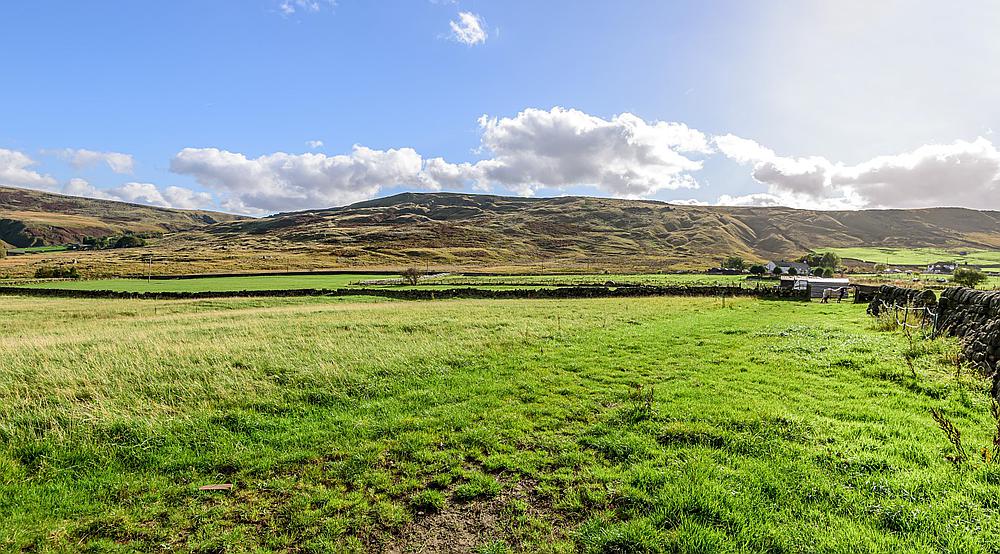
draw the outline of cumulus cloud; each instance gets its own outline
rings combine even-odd
[[[317,153],[298,154],[276,153],[253,158],[240,154],[214,148],[187,148],[178,153],[171,162],[171,171],[192,176],[201,184],[226,196],[229,208],[249,212],[271,212],[341,205],[372,198],[385,186],[400,186],[436,189],[441,188],[423,173],[424,163],[420,155],[411,148],[376,150],[356,145],[351,154],[331,156]]]
[[[55,152],[61,157],[70,161],[74,168],[78,169],[82,169],[102,163],[107,165],[114,172],[120,174],[131,174],[134,168],[134,160],[131,155],[118,152],[103,152],[84,149],[65,149]]]
[[[612,196],[634,198],[648,196],[662,190],[698,188],[692,173],[701,169],[703,162],[692,157],[713,151],[705,134],[679,123],[647,122],[628,112],[606,120],[577,110],[558,108],[547,110],[529,109],[509,118],[480,118],[481,142],[478,151],[488,157],[477,162],[451,163],[440,157],[425,159],[412,148],[376,150],[356,145],[350,154],[331,156],[319,153],[290,154],[281,152],[254,157],[215,148],[185,148],[171,162],[171,171],[194,177],[200,184],[220,194],[227,209],[250,213],[265,213],[341,205],[372,198],[386,186],[428,190],[472,188],[483,190],[498,188],[521,195],[534,195],[541,187],[560,190],[573,186],[592,186]]]
[[[632,198],[644,197],[665,189],[697,188],[697,183],[690,173],[702,169],[702,162],[684,154],[706,154],[712,151],[705,135],[680,123],[657,122],[649,123],[629,112],[604,119],[576,110],[556,107],[550,110],[526,109],[512,118],[481,118],[482,149],[492,154],[492,158],[475,164],[474,179],[482,185],[498,184],[518,192],[530,194],[540,187],[560,188],[577,185],[592,186],[613,196]]]
[[[897,155],[880,156],[856,165],[834,163],[822,157],[783,157],[751,140],[727,135],[714,138],[715,145],[726,156],[740,163],[753,164],[751,174],[754,180],[768,186],[768,192],[737,197],[723,196],[718,201],[723,204],[774,205],[821,209],[898,208],[941,206],[957,206],[1000,209],[1000,153],[990,141],[981,137],[971,142],[959,141],[949,144],[931,144]]]
[[[484,23],[482,19],[479,15],[469,12],[460,12],[458,15],[458,20],[453,20],[449,22],[451,30],[451,38],[456,41],[471,46],[484,43],[488,37],[487,33],[484,29]]]
[[[45,189],[50,189],[57,185],[57,181],[51,176],[39,173],[30,168],[38,163],[27,155],[18,151],[0,148],[0,185]]]
[[[156,185],[151,183],[128,182],[116,187],[105,189],[99,189],[83,179],[73,178],[68,181],[61,192],[69,195],[142,204],[161,207],[184,209],[202,209],[211,207],[215,202],[211,194],[181,187],[169,186],[162,189]]]
[[[310,140],[306,142],[306,146],[313,150],[319,149],[323,147],[324,145],[323,141],[319,140]]]

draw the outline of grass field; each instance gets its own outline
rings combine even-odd
[[[359,281],[377,278],[391,278],[395,276],[374,276],[370,274],[336,274],[332,275],[282,275],[268,276],[222,277],[158,280],[132,279],[108,279],[42,282],[28,283],[24,287],[75,290],[108,290],[130,292],[218,292],[254,290],[327,289],[334,289],[347,287]]]
[[[891,265],[928,265],[932,263],[943,261],[954,261],[987,267],[1000,267],[1000,251],[994,250],[975,250],[971,249],[949,250],[934,248],[891,248],[858,247],[854,248],[832,248],[822,249],[835,252],[843,258],[849,258],[874,263],[887,263]]]
[[[72,290],[107,290],[129,292],[219,292],[254,290],[325,289],[347,288],[369,280],[398,279],[399,275],[341,274],[337,275],[288,275],[202,278],[161,280],[127,279],[103,279],[68,281],[30,282],[19,285],[24,287]],[[417,287],[442,289],[466,286],[495,289],[510,288],[514,286],[533,288],[551,286],[557,284],[584,285],[588,284],[602,285],[610,280],[620,284],[683,285],[732,284],[745,283],[743,276],[715,276],[696,274],[614,275],[594,274],[588,275],[467,276],[458,275],[422,280]]]
[[[771,551],[776,552],[988,552],[1000,550],[1000,466],[979,462],[975,452],[990,443],[993,424],[983,383],[970,375],[959,381],[947,359],[955,344],[936,340],[911,347],[898,332],[875,331],[862,306],[737,300],[654,298],[620,300],[388,302],[365,298],[180,301],[70,300],[3,297],[0,318],[8,323],[0,352],[0,549],[47,551],[391,551],[659,552]],[[963,441],[977,461],[956,469],[945,458],[952,450],[927,412],[938,407],[961,428]],[[231,491],[199,491],[200,485],[233,483]]]

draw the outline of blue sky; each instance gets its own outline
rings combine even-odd
[[[843,208],[950,205],[1000,209],[1000,160],[991,131],[1000,127],[1000,41],[995,38],[1000,10],[989,2],[967,2],[958,7],[928,2],[723,2],[626,2],[271,0],[138,2],[130,1],[61,2],[38,0],[0,4],[0,47],[5,53],[5,82],[0,88],[0,184],[182,207],[204,207],[258,214],[291,209],[320,208],[406,190],[451,190],[536,195],[581,194],[714,203]]]

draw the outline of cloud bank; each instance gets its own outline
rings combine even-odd
[[[648,122],[628,113],[604,119],[578,111],[556,108],[549,110],[527,109],[511,118],[482,117],[479,122],[482,135],[479,151],[490,156],[474,163],[450,163],[441,158],[426,159],[411,148],[376,150],[356,145],[350,154],[333,156],[317,153],[293,154],[279,152],[254,158],[217,148],[185,148],[171,162],[171,171],[194,177],[197,182],[223,196],[226,208],[249,213],[263,213],[340,205],[376,197],[382,188],[395,186],[423,190],[460,189],[471,187],[484,192],[496,188],[522,195],[533,195],[541,188],[561,189],[572,186],[590,186],[612,196],[638,198],[666,189],[698,188],[692,173],[701,169],[703,162],[690,156],[712,152],[707,136],[680,123]]]
[[[44,175],[30,168],[38,163],[24,153],[18,151],[0,148],[0,185],[19,187],[48,189],[57,185],[57,180],[48,175]]]
[[[755,181],[768,186],[768,191],[739,197],[722,196],[719,203],[766,206],[777,205],[816,209],[907,208],[939,206],[961,206],[979,208],[1000,209],[1000,154],[990,141],[981,137],[971,142],[959,140],[949,144],[929,144],[901,154],[880,156],[856,165],[836,164],[820,156],[792,158],[780,156],[752,140],[726,135],[714,138],[714,144],[727,157],[739,163],[752,165],[751,175]]]
[[[579,110],[557,107],[547,110],[528,108],[510,117],[482,116],[478,121],[480,136],[476,161],[454,163],[440,157],[427,158],[408,146],[383,150],[356,145],[346,154],[272,152],[254,156],[213,147],[184,148],[171,159],[170,171],[191,178],[209,192],[137,181],[100,189],[82,179],[72,178],[61,187],[65,193],[177,208],[214,208],[254,215],[337,206],[370,199],[390,188],[414,190],[471,190],[530,196],[540,193],[557,194],[587,186],[600,195],[624,198],[650,198],[668,191],[700,189],[699,176],[707,159],[727,160],[749,167],[749,175],[760,187],[744,195],[718,195],[715,205],[779,206],[818,209],[903,208],[942,206],[1000,209],[1000,151],[986,138],[942,144],[926,144],[904,153],[878,156],[852,165],[817,156],[783,156],[758,141],[730,134],[712,136],[679,122],[647,121],[629,112],[603,118]],[[59,191],[60,181],[35,169],[36,162],[25,153],[0,148],[0,184]],[[78,169],[103,163],[120,174],[133,171],[131,155],[78,149],[58,151]],[[308,147],[321,147],[320,141],[310,141]],[[706,204],[694,199],[677,203]]]

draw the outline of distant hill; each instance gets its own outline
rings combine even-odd
[[[189,230],[216,223],[238,221],[241,217],[217,212],[167,209],[113,201],[83,198],[23,189],[0,187],[0,240],[14,247],[23,247],[77,243],[87,236],[104,236],[118,234],[127,231],[137,233],[164,233]]]
[[[257,240],[266,250],[289,249],[301,252],[313,251],[335,256],[330,264],[375,265],[415,264],[596,266],[622,268],[704,268],[715,264],[726,255],[740,255],[748,259],[793,258],[823,247],[876,246],[1000,249],[1000,212],[947,208],[900,210],[824,211],[779,208],[729,207],[673,205],[656,201],[640,201],[584,197],[524,198],[452,193],[406,193],[338,208],[279,214],[266,218],[228,222],[177,236],[178,240],[252,249]]]

